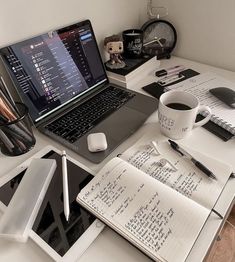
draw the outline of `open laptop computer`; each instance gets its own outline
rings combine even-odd
[[[28,106],[31,119],[38,130],[53,138],[92,162],[99,163],[122,142],[142,125],[149,115],[157,109],[157,101],[150,97],[119,87],[110,84],[105,71],[90,20],[86,20],[81,22],[22,41],[0,49],[1,58],[15,85],[17,91],[23,102]],[[87,144],[87,134],[101,132],[106,134],[108,146],[106,151],[95,153],[88,152]]]

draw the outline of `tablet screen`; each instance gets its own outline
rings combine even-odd
[[[60,155],[53,151],[49,151],[43,158],[55,159],[57,163],[57,167],[52,179],[33,226],[33,230],[53,249],[61,256],[63,256],[93,222],[96,218],[80,206],[76,201],[76,196],[80,191],[93,177],[92,175],[67,159],[68,177],[68,182],[70,206],[70,215],[69,222],[67,222],[64,215],[63,200],[62,164],[62,160]],[[9,203],[21,180],[26,170],[24,170],[5,184],[0,189],[0,200],[7,206]]]

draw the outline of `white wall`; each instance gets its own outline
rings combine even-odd
[[[0,47],[68,24],[88,18],[91,20],[95,31],[100,48],[103,54],[102,42],[104,37],[114,33],[118,33],[128,28],[141,26],[146,21],[146,6],[147,0],[51,0],[0,0]],[[178,34],[178,41],[174,54],[180,56],[208,64],[221,67],[235,71],[235,32],[234,28],[235,22],[235,0],[230,0],[153,0],[155,6],[167,6],[169,10],[169,15],[164,18],[172,22],[176,27]]]
[[[139,26],[141,15],[146,7],[146,0],[65,0],[0,0],[0,47],[25,39],[29,37],[79,21],[86,19],[90,19],[92,23],[100,46],[105,36],[120,32],[128,28]]]
[[[168,7],[169,14],[165,19],[172,21],[177,29],[179,37],[176,49],[174,53],[179,56],[192,59],[197,61],[235,71],[235,31],[234,27],[235,23],[235,0],[153,0],[155,5],[159,6],[163,5]]]

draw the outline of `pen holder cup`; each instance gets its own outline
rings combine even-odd
[[[15,156],[23,154],[31,150],[34,146],[36,142],[36,140],[33,134],[31,124],[28,115],[28,110],[27,106],[22,103],[18,102],[17,101],[16,106],[18,116],[15,120],[7,122],[3,121],[0,122],[0,144],[1,152],[5,155],[11,156]]]

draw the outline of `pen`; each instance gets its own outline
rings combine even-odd
[[[168,140],[168,141],[173,149],[179,153],[180,153],[181,156],[185,156],[186,157],[199,169],[209,177],[213,179],[217,180],[216,176],[214,175],[212,171],[211,171],[200,162],[198,161],[191,155],[182,148],[175,142],[171,140]]]
[[[174,76],[179,76],[180,73],[176,72],[178,73],[172,72],[174,73],[171,73],[161,77],[160,76],[158,81],[164,81],[169,79]]]
[[[0,88],[0,90],[2,95],[5,100],[10,107],[12,111],[13,112],[17,113],[18,116],[19,113],[17,109],[16,105],[13,98],[10,93],[6,84],[2,76],[0,76],[0,84],[2,84],[3,88],[4,89]]]
[[[185,69],[186,68],[182,65],[176,65],[178,66],[171,67],[167,69],[163,69],[156,72],[155,75],[158,77],[166,76],[166,75],[174,73],[177,74],[175,73],[179,73]]]
[[[177,74],[175,75],[174,75],[167,77],[163,79],[161,79],[157,82],[162,85],[166,85],[181,79],[185,77],[182,75]]]
[[[64,210],[64,214],[67,222],[69,219],[70,212],[69,201],[68,182],[67,167],[67,162],[66,153],[63,149],[62,154],[62,166],[63,184],[63,196]]]
[[[8,119],[1,113],[1,109],[0,112],[0,124],[6,124],[8,121]]]

